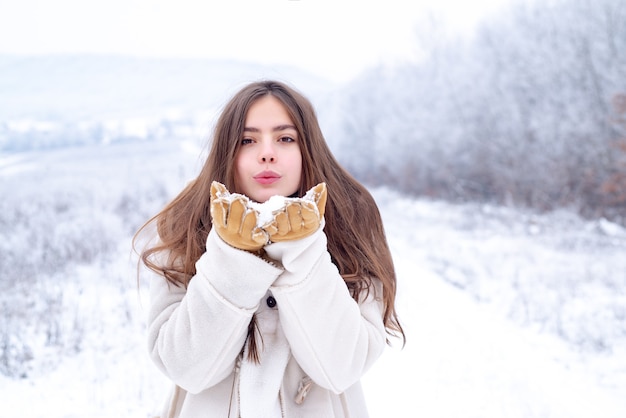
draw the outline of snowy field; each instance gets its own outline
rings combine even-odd
[[[604,221],[584,221],[565,211],[541,216],[505,208],[449,204],[405,197],[383,188],[372,191],[379,203],[398,272],[398,310],[407,334],[407,346],[401,350],[397,340],[363,379],[372,418],[402,417],[455,418],[626,418],[626,229]],[[4,372],[0,377],[1,417],[91,418],[126,417],[148,418],[157,411],[170,385],[147,359],[144,330],[147,305],[145,283],[137,289],[135,260],[130,251],[130,239],[135,228],[173,196],[198,169],[201,149],[193,142],[142,142],[0,156],[0,191],[4,197],[0,204],[2,236],[0,282],[2,288]]]

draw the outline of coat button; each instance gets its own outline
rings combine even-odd
[[[273,296],[269,296],[266,300],[266,303],[268,307],[273,308],[275,307],[277,303],[274,297]]]

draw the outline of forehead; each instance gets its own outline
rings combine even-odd
[[[255,101],[248,109],[245,120],[247,125],[249,123],[257,123],[265,121],[281,119],[284,123],[288,121],[293,123],[293,121],[286,106],[277,98],[272,95],[266,95]]]

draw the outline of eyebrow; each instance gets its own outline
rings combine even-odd
[[[272,131],[275,132],[286,130],[290,129],[297,130],[295,126],[290,124],[286,124],[282,125],[279,125],[273,128]],[[260,129],[252,127],[244,127],[244,132],[253,132],[257,133],[260,132]]]

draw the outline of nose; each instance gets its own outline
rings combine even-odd
[[[264,145],[261,149],[261,151],[259,155],[259,158],[262,163],[272,163],[276,161],[276,153],[271,143],[272,142],[264,144]]]

